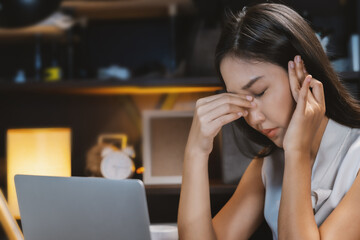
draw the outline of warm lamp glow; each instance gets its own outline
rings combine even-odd
[[[7,132],[7,185],[9,206],[12,213],[16,218],[20,218],[20,216],[14,182],[14,175],[19,174],[46,175],[51,176],[71,176],[71,129],[67,128],[37,128],[35,129],[9,129]]]
[[[143,167],[139,167],[136,171],[137,174],[143,174],[145,170],[145,168]]]
[[[162,94],[177,93],[189,93],[210,92],[214,92],[223,88],[219,86],[211,87],[134,87],[130,86],[126,87],[123,86],[119,87],[101,87],[93,88],[71,89],[66,92],[70,93],[83,94],[97,94],[101,95],[122,94],[139,94],[137,95],[146,94],[159,94],[164,93]]]

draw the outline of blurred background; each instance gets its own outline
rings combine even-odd
[[[135,168],[131,178],[143,179],[144,169],[143,145],[148,131],[144,130],[143,111],[193,111],[197,99],[221,91],[221,85],[216,76],[213,64],[215,47],[220,34],[225,10],[237,11],[247,6],[266,1],[236,0],[74,0],[48,1],[47,12],[40,8],[14,8],[10,14],[5,12],[10,1],[0,1],[0,189],[7,193],[7,133],[10,129],[67,127],[71,129],[71,176],[100,176],[98,162],[93,163],[91,155],[101,160],[101,154],[93,148],[99,145],[98,139],[101,134],[125,134],[135,153],[132,158]],[[355,97],[359,99],[360,57],[360,0],[286,0],[270,2],[281,2],[294,8],[312,25],[341,79]],[[237,147],[225,148],[222,143],[233,137],[230,127],[220,134],[210,160],[209,171],[211,180],[212,210],[214,215],[230,197],[246,165],[242,164],[239,171],[228,170],[235,160],[225,157]],[[165,178],[163,183],[146,187],[151,222],[176,222],[177,207],[180,188],[178,184],[168,185]],[[0,229],[0,239],[8,239]],[[246,164],[249,158],[242,156]]]

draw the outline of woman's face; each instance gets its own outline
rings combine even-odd
[[[249,113],[245,118],[246,122],[252,127],[267,137],[279,147],[283,147],[283,140],[288,126],[295,108],[295,102],[292,96],[289,83],[288,73],[282,67],[270,63],[250,61],[245,61],[235,57],[229,56],[223,59],[220,65],[220,70],[228,92],[239,94],[249,95],[253,97],[257,107],[247,109]]]

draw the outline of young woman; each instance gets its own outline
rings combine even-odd
[[[225,26],[216,51],[216,65],[220,77],[223,81],[227,92],[198,100],[185,152],[183,179],[179,208],[178,221],[180,239],[248,239],[265,218],[273,233],[273,239],[360,239],[360,178],[358,174],[360,167],[360,107],[341,84],[316,36],[306,21],[293,10],[283,5],[266,3],[253,6],[230,18]],[[212,219],[210,206],[208,172],[208,158],[212,148],[214,138],[223,126],[234,120],[250,139],[264,146],[264,150],[255,157],[249,165],[232,197],[218,214]]]

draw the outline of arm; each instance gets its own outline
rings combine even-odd
[[[311,199],[311,168],[317,152],[323,132],[326,126],[327,120],[325,116],[325,103],[323,87],[321,83],[309,75],[305,77],[306,71],[299,56],[293,61],[289,61],[289,79],[292,93],[297,104],[287,129],[283,142],[283,146],[285,154],[285,165],[281,198],[278,222],[278,229],[279,239],[320,239],[320,234],[313,213]]]
[[[304,239],[311,240],[320,239],[320,235],[316,224],[311,201],[311,175],[310,154],[302,153],[285,153],[285,166],[279,214],[278,227],[279,239]]]
[[[179,235],[181,239],[216,239],[211,217],[210,199],[208,173],[208,158],[213,146],[213,140],[220,130],[222,126],[247,114],[245,108],[253,107],[250,102],[246,97],[233,94],[226,93],[216,95],[201,99],[197,101],[196,108],[185,151],[185,155],[183,169],[183,177],[181,189],[178,218]]]
[[[265,191],[262,181],[261,174],[263,159],[253,159],[244,174],[234,194],[231,198],[221,210],[214,218],[211,224],[211,214],[209,192],[209,187],[203,188],[204,184],[208,186],[207,178],[199,179],[197,175],[187,178],[189,183],[183,182],[183,185],[181,194],[183,197],[181,204],[188,204],[190,205],[183,209],[189,212],[185,213],[179,210],[179,221],[181,217],[180,213],[194,217],[190,221],[186,221],[188,226],[183,226],[181,239],[235,239],[233,240],[249,239],[254,232],[263,220],[263,214]],[[204,169],[207,173],[207,164]],[[184,199],[186,195],[190,199]]]
[[[331,240],[342,239],[360,239],[360,209],[359,205],[360,199],[360,178],[359,173],[353,184],[349,190],[339,204],[328,217],[319,228],[321,239]]]
[[[330,240],[335,240],[342,239],[347,240],[360,238],[360,210],[359,206],[360,198],[360,176],[358,175],[350,189],[346,194],[339,204],[318,229],[312,210],[310,195],[310,180],[311,176],[310,165],[304,164],[304,162],[309,162],[309,157],[301,154],[292,154],[286,161],[291,162],[284,174],[284,181],[279,218],[279,239],[302,239],[311,240],[315,239]]]
[[[259,226],[263,220],[263,215],[265,192],[264,186],[262,181],[261,172],[263,161],[263,159],[253,159],[242,177],[240,182],[234,194],[231,198],[221,210],[213,219],[213,225],[218,239],[235,239],[233,240],[249,239],[250,237]]]
[[[300,79],[304,79],[305,70],[301,62],[297,62],[296,69],[289,64],[289,77],[292,93],[297,104],[284,139],[285,162],[285,166],[278,224],[279,239],[304,239],[308,240],[323,239],[360,239],[360,209],[358,206],[360,199],[360,178],[358,175],[350,189],[338,205],[318,229],[312,209],[311,198],[311,166],[315,158],[317,150],[308,148],[315,146],[319,147],[320,143],[314,143],[315,133],[320,129],[324,129],[323,125],[325,110],[325,103],[322,85],[319,81],[307,77],[303,82],[300,89]]]
[[[183,178],[181,189],[178,218],[178,226],[180,239],[188,240],[193,239],[216,239],[213,227],[211,221],[211,214],[210,199],[208,175],[208,169],[207,160],[208,156],[192,154],[186,154],[184,161]],[[195,162],[192,165],[191,162]]]

